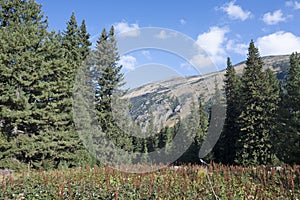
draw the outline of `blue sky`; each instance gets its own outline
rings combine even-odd
[[[137,0],[117,1],[105,1],[93,0],[79,1],[37,0],[38,3],[42,4],[42,10],[48,18],[50,29],[60,30],[64,30],[73,10],[80,24],[82,18],[86,20],[87,28],[92,37],[92,42],[95,42],[103,28],[109,29],[111,25],[115,26],[117,33],[148,27],[157,27],[165,29],[170,29],[185,35],[193,40],[203,48],[218,70],[226,68],[226,58],[230,56],[233,64],[243,61],[246,57],[248,44],[253,39],[262,56],[269,55],[289,54],[295,51],[300,51],[300,29],[299,25],[300,13],[300,1],[280,0],[267,0],[263,1],[253,0],[232,0],[234,1],[200,0],[174,1],[166,0],[160,1],[156,0],[146,1]],[[157,65],[164,65],[175,69],[167,76],[173,76],[175,71],[181,75],[191,75],[199,73],[191,68],[191,60],[187,60],[183,59],[179,56],[175,55],[155,49],[141,49],[141,50],[121,55],[121,62],[124,66],[124,72],[129,73],[135,71],[140,66],[144,66],[154,62]],[[150,81],[158,74],[157,67],[153,67],[153,72],[146,71]]]

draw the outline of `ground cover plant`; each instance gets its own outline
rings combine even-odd
[[[177,167],[167,167],[155,172],[139,174],[124,173],[109,167],[101,166],[96,166],[92,168],[87,166],[82,168],[47,171],[24,171],[17,173],[6,174],[1,176],[0,199],[104,199],[212,199],[216,198],[213,192],[221,199],[300,199],[300,166],[265,167],[267,166],[251,167],[225,166],[212,163],[207,169],[203,166],[197,165],[188,165]],[[210,184],[207,175],[211,181],[211,187]]]

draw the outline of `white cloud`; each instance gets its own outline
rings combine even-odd
[[[296,51],[300,52],[300,37],[295,35],[294,34],[289,32],[280,31],[272,34],[261,37],[257,39],[257,46],[262,56],[269,55],[278,55],[291,54],[291,53]]]
[[[252,15],[250,11],[246,11],[241,8],[241,6],[237,5],[235,5],[235,1],[231,1],[231,2],[224,4],[220,9],[227,13],[228,16],[233,19],[236,19],[244,21],[249,18],[253,16]]]
[[[294,4],[294,9],[300,9],[300,2],[295,1]]]
[[[216,66],[214,65],[217,63],[214,63],[210,56],[203,54],[200,53],[192,57],[192,59],[188,62],[190,63],[194,66],[197,66],[198,69],[200,69],[201,73],[204,74],[210,73],[216,70]],[[181,67],[184,67],[184,65],[181,65]]]
[[[282,22],[286,21],[287,18],[283,16],[283,14],[281,10],[280,9],[273,12],[274,13],[269,12],[264,14],[263,19],[264,22],[269,25],[274,25],[280,22]]]
[[[137,62],[136,58],[130,55],[124,55],[122,56],[121,56],[119,61],[118,64],[122,65],[124,69],[130,70],[134,70]]]
[[[288,1],[284,4],[288,7],[292,7],[297,10],[298,9],[300,9],[300,2],[296,1]]]
[[[182,19],[180,19],[180,23],[181,25],[185,25],[186,24],[186,20]]]
[[[223,45],[224,45],[227,39],[224,35],[230,31],[227,27],[222,28],[218,27],[210,27],[209,31],[199,35],[196,42],[208,55],[212,60],[215,64],[222,63],[226,60],[226,52]],[[203,60],[203,57],[199,57],[194,59],[199,60]]]
[[[122,33],[122,36],[130,36],[135,37],[139,35],[140,33],[139,29],[139,25],[135,23],[133,24],[129,24],[126,22],[118,22],[120,23],[115,23],[114,26],[117,33]]]
[[[226,45],[226,49],[229,51],[231,51],[238,54],[243,55],[247,55],[247,51],[248,45],[243,43],[238,43],[234,40],[229,40]]]

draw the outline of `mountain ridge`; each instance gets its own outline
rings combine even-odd
[[[209,104],[214,94],[215,84],[217,80],[219,89],[222,89],[224,84],[223,80],[227,69],[224,69],[219,71],[207,74],[197,76],[191,76],[183,77],[185,76],[173,77],[152,83],[146,84],[133,89],[128,92],[125,97],[129,99],[131,103],[130,113],[134,120],[136,120],[145,125],[147,124],[151,117],[154,117],[155,124],[160,124],[172,126],[178,119],[186,117],[190,111],[190,105],[200,99],[203,104]],[[273,55],[262,57],[264,63],[263,68],[264,70],[271,69],[280,80],[284,78],[289,67],[289,55]],[[246,64],[246,60],[234,65],[234,66],[238,75],[241,75]]]

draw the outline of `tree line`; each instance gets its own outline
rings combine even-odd
[[[226,164],[257,165],[279,164],[281,163],[300,164],[300,79],[300,55],[296,53],[290,54],[290,67],[284,79],[279,81],[270,69],[263,71],[264,64],[258,50],[255,46],[253,41],[251,41],[248,50],[248,56],[246,62],[246,66],[243,72],[242,76],[238,76],[228,57],[225,78],[225,85],[224,89],[227,102],[227,110],[225,123],[223,131],[219,140],[213,151],[216,161]]]
[[[193,137],[187,150],[176,162],[199,162],[198,153],[206,134],[209,121],[209,117],[201,101],[197,101],[191,105],[192,111],[186,119],[182,119],[173,127],[163,127],[158,131],[152,118],[149,122],[146,132],[150,137],[135,137],[128,135],[125,131],[136,131],[139,135],[138,128],[134,130],[125,123],[120,128],[113,116],[114,95],[124,92],[120,89],[123,83],[122,66],[118,65],[119,58],[113,26],[109,31],[103,30],[98,39],[95,48],[91,48],[90,36],[84,20],[78,25],[74,12],[66,24],[66,29],[62,32],[48,31],[48,24],[47,20],[41,11],[41,6],[33,0],[0,0],[0,168],[20,169],[26,167],[50,169],[55,168],[100,164],[96,155],[106,153],[101,150],[101,137],[96,134],[91,135],[92,144],[88,148],[79,136],[74,120],[72,104],[77,71],[83,70],[83,74],[89,78],[86,84],[91,85],[95,105],[94,110],[96,122],[99,127],[114,144],[129,152],[143,153],[143,158],[122,155],[123,159],[129,161],[140,160],[149,161],[148,153],[164,148],[161,154],[172,155],[178,147],[170,146],[179,129],[185,133],[187,138]],[[300,82],[299,55],[295,53],[291,55],[290,61],[291,65],[286,79],[280,83],[270,70],[262,71],[263,62],[257,49],[251,40],[245,69],[241,78],[237,75],[229,59],[227,63],[224,92],[227,100],[227,113],[224,129],[217,144],[207,158],[227,164],[255,165],[282,162],[293,164],[299,164],[299,102]],[[119,109],[129,106],[128,102],[120,101],[117,105],[122,105]],[[220,92],[216,90],[216,96],[220,96]]]

